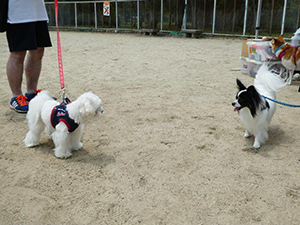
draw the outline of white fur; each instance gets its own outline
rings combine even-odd
[[[276,103],[272,101],[266,100],[269,104],[270,108],[269,110],[261,110],[261,108],[257,109],[257,114],[254,118],[251,114],[249,108],[245,107],[239,111],[240,118],[244,125],[245,129],[245,133],[244,137],[249,137],[251,133],[255,138],[253,146],[255,148],[259,148],[268,138],[268,128],[272,118],[275,112],[276,107]],[[280,77],[268,70],[267,64],[263,64],[258,71],[255,78],[254,82],[254,86],[260,94],[275,100],[276,98],[276,92],[280,91],[286,84]]]
[[[89,119],[98,117],[102,113],[101,102],[100,98],[91,92],[87,92],[83,94],[76,100],[67,105],[67,110],[71,119],[72,119],[79,124],[78,128],[74,131],[70,133],[66,125],[62,122],[58,123],[54,129],[51,123],[51,113],[53,108],[60,103],[52,99],[47,91],[42,91],[34,98],[29,103],[29,110],[27,114],[27,118],[29,130],[24,140],[26,147],[33,147],[39,145],[39,141],[43,130],[51,137],[55,145],[54,152],[55,156],[59,158],[66,158],[72,155],[71,150],[78,150],[82,148],[82,144],[80,141],[83,128],[82,123]]]

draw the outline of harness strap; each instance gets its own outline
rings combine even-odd
[[[74,132],[72,131],[76,130],[79,125],[78,123],[75,123],[75,121],[69,117],[68,110],[67,112],[65,103],[61,103],[61,104],[56,106],[52,109],[51,116],[51,124],[54,129],[55,129],[56,125],[62,122],[67,126],[69,132]]]
[[[280,52],[280,54],[278,56],[280,60],[281,60],[283,56],[285,53],[285,51],[291,48],[294,48],[295,50],[293,57],[293,62],[297,67],[296,60],[297,62],[296,57],[298,49],[298,47],[294,46],[288,46],[287,48]]]
[[[289,48],[288,46],[285,50],[281,51],[279,55],[278,56],[280,60],[281,60],[281,59],[285,53],[285,51]]]

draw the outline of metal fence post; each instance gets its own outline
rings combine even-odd
[[[137,0],[137,28],[139,31],[140,27],[140,19],[139,12],[140,14],[139,4],[139,0]]]
[[[212,30],[212,34],[216,33],[215,32],[215,26],[216,12],[216,0],[214,0],[214,4],[213,15],[213,19]]]
[[[183,19],[182,30],[186,30],[187,16],[187,0],[185,0],[184,13]]]
[[[258,0],[258,4],[257,15],[256,23],[255,32],[255,39],[259,38],[258,37],[258,35],[260,27],[260,22],[261,12],[262,0]]]
[[[163,0],[161,0],[161,27],[160,25],[161,29],[160,29],[162,32],[163,28]]]
[[[118,0],[115,0],[115,4],[116,16],[116,30],[118,30],[118,3],[117,5]]]
[[[287,0],[285,0],[284,3],[283,13],[282,18],[281,35],[282,33],[283,35],[284,31],[285,20],[286,12]]]
[[[96,2],[94,2],[94,12],[95,24],[95,28],[97,28],[97,13]]]
[[[75,11],[75,28],[79,27],[78,26],[77,17],[77,3],[74,3]]]
[[[243,32],[243,36],[245,36],[246,30],[247,16],[248,4],[248,0],[246,0],[245,3],[245,8],[244,19]]]

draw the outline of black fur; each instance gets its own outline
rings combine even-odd
[[[236,79],[236,80],[238,87],[239,91],[246,89],[247,89],[239,79]]]
[[[239,79],[236,80],[238,86],[239,92],[243,90],[247,90],[244,92],[240,93],[240,95],[237,95],[236,98],[241,107],[240,106],[239,110],[245,107],[248,107],[250,111],[252,116],[255,117],[257,113],[258,112],[256,112],[259,107],[260,104],[263,104],[262,99],[260,95],[257,91],[253,85],[252,85],[247,88],[245,87]],[[262,110],[267,107],[268,106],[264,107],[263,106]]]

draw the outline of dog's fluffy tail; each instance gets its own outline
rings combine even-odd
[[[277,74],[271,71],[270,70],[267,64],[268,63],[263,63],[261,67],[259,69],[256,75],[254,82],[254,86],[261,92],[266,92],[264,91],[271,92],[275,92],[275,93],[281,90],[287,83]]]

